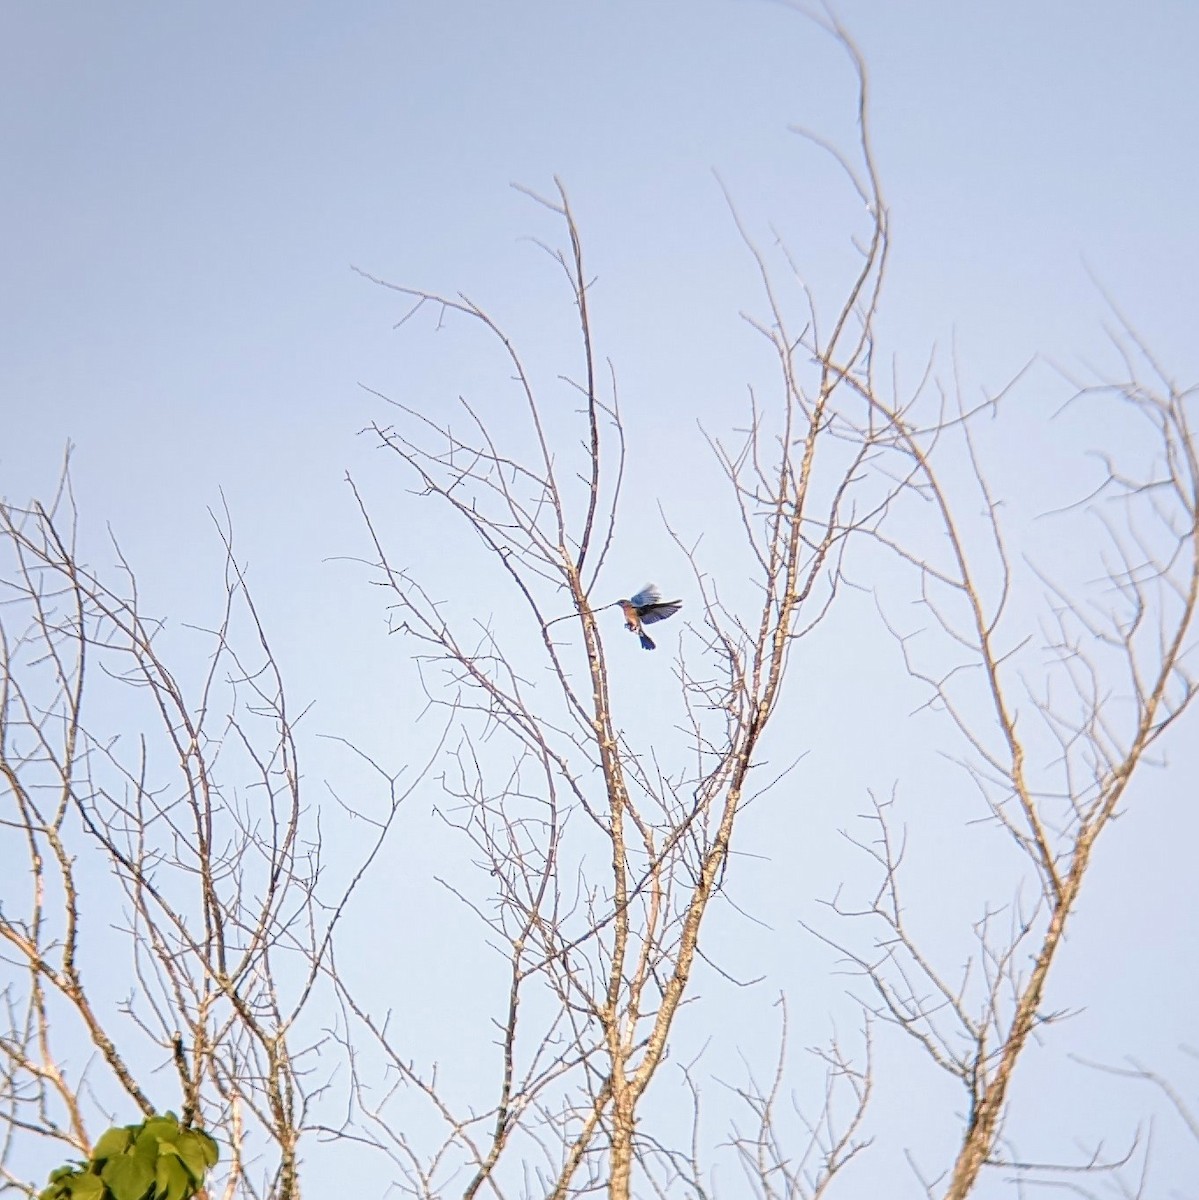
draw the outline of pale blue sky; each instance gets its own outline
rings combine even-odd
[[[553,274],[525,237],[554,237],[553,223],[509,184],[549,193],[556,174],[567,188],[583,231],[603,352],[616,363],[632,445],[629,488],[646,513],[615,553],[614,593],[654,577],[670,592],[685,573],[655,514],[658,501],[680,522],[712,501],[697,420],[716,433],[743,422],[745,387],[769,371],[738,313],[759,305],[754,274],[712,172],[719,172],[756,238],[780,228],[819,294],[834,296],[861,213],[850,190],[788,126],[851,138],[854,85],[845,57],[818,28],[768,0],[426,0],[422,3],[48,4],[9,1],[0,14],[0,487],[12,500],[49,491],[68,440],[90,539],[109,521],[140,572],[148,604],[180,621],[204,619],[220,559],[205,510],[226,496],[264,617],[299,700],[317,699],[313,727],[387,746],[408,735],[412,681],[362,573],[328,559],[367,552],[342,476],[350,468],[402,529],[406,559],[451,586],[470,586],[445,563],[445,535],[405,505],[401,482],[357,431],[383,411],[358,383],[434,406],[492,379],[489,362],[462,361],[448,374],[428,336],[393,329],[404,305],[351,270],[476,298],[512,327],[538,364],[552,364],[569,324]],[[848,0],[836,9],[870,65],[874,146],[892,216],[893,256],[880,329],[903,377],[914,380],[932,348],[956,344],[967,390],[997,389],[1038,350],[1071,369],[1114,367],[1101,284],[1181,381],[1198,376],[1199,6],[1186,0],[979,4]],[[1128,991],[1079,1018],[1078,1051],[1165,1055],[1193,1030],[1195,886],[1138,869],[1164,849],[1179,813],[1160,804],[1113,829],[1112,881],[1080,914],[1076,942],[1113,936]],[[862,787],[931,767],[893,714],[920,703],[903,691],[876,696],[875,639],[854,629],[870,615],[848,606],[845,647],[813,661],[862,723],[877,721],[880,770],[858,760],[839,704],[802,688],[795,719],[827,740],[828,828],[749,821],[745,845],[811,871],[810,896],[827,896],[838,880],[826,845],[861,806]],[[1012,444],[1007,463],[1013,507],[1057,502],[1085,488],[1085,471],[1062,467],[1060,443]],[[753,954],[790,954],[730,917],[730,951],[754,975]],[[748,880],[746,905],[760,916],[795,870]],[[1062,987],[1086,995],[1102,958],[1065,960]],[[1024,396],[1031,409],[1061,404],[1063,389],[1042,369]],[[1144,929],[1168,910],[1173,917],[1154,962]],[[1115,1094],[1073,1081],[1069,1106]],[[824,1036],[825,1007],[815,1006],[804,1046]],[[823,974],[811,990],[833,998],[843,982]],[[1052,1064],[1039,1079],[1049,1096],[1060,1078]],[[651,691],[670,685],[662,654]],[[1135,895],[1116,884],[1136,871]]]

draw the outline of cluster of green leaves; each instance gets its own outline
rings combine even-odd
[[[90,1161],[56,1169],[37,1200],[189,1200],[202,1188],[206,1172],[217,1162],[219,1154],[215,1141],[200,1129],[182,1129],[175,1114],[169,1112],[136,1125],[109,1129],[96,1143]]]

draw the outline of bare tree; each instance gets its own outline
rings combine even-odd
[[[1098,598],[1017,570],[974,427],[1000,400],[969,406],[925,380],[905,398],[878,374],[875,323],[886,261],[888,220],[870,146],[865,68],[847,34],[828,24],[858,71],[860,140],[853,160],[831,150],[866,209],[858,269],[828,322],[785,248],[765,253],[741,230],[761,274],[767,317],[755,321],[779,367],[771,400],[752,399],[747,436],[736,446],[713,439],[753,564],[760,603],[752,612],[730,608],[680,530],[702,604],[683,635],[678,671],[692,768],[664,770],[662,751],[624,723],[610,687],[599,615],[614,592],[602,569],[620,524],[626,441],[614,378],[599,368],[579,231],[564,191],[540,202],[564,223],[568,250],[546,249],[565,276],[579,321],[578,372],[548,385],[532,376],[509,333],[472,300],[397,286],[412,302],[402,324],[431,309],[438,323],[475,321],[503,347],[535,454],[518,454],[511,409],[497,422],[463,399],[460,424],[436,423],[421,406],[390,401],[398,416],[372,432],[415,478],[419,496],[466,524],[521,598],[553,691],[532,693],[533,659],[508,648],[509,629],[464,634],[442,618],[437,600],[394,564],[361,496],[381,584],[392,592],[395,628],[418,641],[430,702],[448,706],[465,731],[446,811],[467,833],[498,887],[494,904],[478,911],[509,960],[510,988],[492,1100],[467,1111],[395,1053],[392,1062],[428,1095],[448,1129],[436,1159],[445,1176],[417,1168],[418,1151],[396,1132],[416,1193],[433,1196],[455,1169],[471,1176],[463,1194],[504,1190],[503,1159],[528,1163],[530,1138],[546,1163],[531,1191],[558,1196],[604,1189],[614,1198],[633,1195],[635,1166],[662,1191],[688,1161],[691,1186],[700,1191],[700,1163],[657,1142],[639,1121],[687,992],[711,901],[730,884],[729,849],[761,754],[761,741],[777,711],[792,646],[815,630],[845,584],[843,565],[853,543],[882,548],[913,572],[919,602],[946,645],[925,662],[879,598],[913,673],[963,741],[959,757],[992,819],[1029,864],[1039,898],[1021,903],[1019,875],[1005,927],[994,905],[977,916],[978,955],[940,968],[906,926],[900,894],[902,838],[879,803],[865,849],[881,870],[881,885],[865,909],[835,901],[839,914],[877,925],[870,949],[846,951],[873,988],[866,1015],[907,1032],[966,1090],[960,1153],[942,1181],[946,1197],[968,1196],[985,1165],[1003,1163],[999,1145],[1013,1075],[1034,1031],[1045,1026],[1050,973],[1093,854],[1145,756],[1194,698],[1188,666],[1199,568],[1196,462],[1186,393],[1165,378],[1127,380],[1079,390],[1079,405],[1109,394],[1144,418],[1158,440],[1154,468],[1134,477],[1110,460],[1106,480],[1074,515],[1096,514],[1111,546]],[[734,1139],[764,1195],[821,1195],[863,1145],[858,1136],[872,1080],[833,1046],[828,1079],[848,1086],[853,1100],[833,1129],[831,1092],[809,1127],[824,1165],[805,1177],[773,1124],[777,1085],[743,1092],[759,1132]],[[550,437],[569,395],[577,395],[580,442]],[[507,736],[512,758],[480,755],[476,738]],[[1029,624],[1030,603],[1049,596],[1048,622]],[[795,316],[782,294],[798,284],[804,302]],[[982,526],[962,515],[982,508]]]
[[[875,808],[876,835],[863,847],[881,871],[880,887],[864,910],[837,909],[879,927],[870,953],[850,952],[875,992],[871,1011],[909,1034],[966,1090],[966,1125],[945,1195],[956,1199],[970,1194],[984,1165],[1002,1162],[998,1147],[1014,1071],[1034,1032],[1053,1018],[1046,1007],[1050,974],[1088,874],[1095,845],[1127,800],[1131,782],[1158,742],[1189,708],[1197,690],[1191,667],[1199,586],[1199,464],[1188,410],[1195,396],[1173,383],[1126,324],[1117,342],[1128,372],[1122,380],[1078,387],[1073,405],[1117,404],[1143,423],[1145,450],[1139,455],[1133,429],[1123,458],[1105,451],[1103,476],[1091,494],[1054,519],[1072,522],[1060,536],[1073,543],[1081,526],[1100,530],[1103,572],[1091,587],[1070,588],[1015,554],[975,440],[973,414],[959,407],[952,420],[924,430],[895,414],[895,449],[935,518],[935,549],[916,553],[911,530],[881,534],[879,539],[913,571],[930,627],[944,635],[939,653],[920,652],[907,629],[894,628],[909,668],[959,735],[961,750],[956,755],[997,829],[1016,847],[1028,869],[1017,874],[1005,920],[993,904],[977,918],[978,953],[963,964],[936,966],[905,924],[900,892],[902,842],[883,804]],[[948,484],[936,464],[949,451],[972,468],[966,491]],[[968,536],[965,512],[982,510],[984,522]],[[1021,887],[1031,878],[1033,900]],[[1036,600],[1045,602],[1035,625]]]
[[[412,302],[401,325],[431,310],[438,325],[458,319],[479,324],[501,347],[514,383],[503,418],[489,421],[465,398],[455,424],[435,422],[425,405],[390,401],[397,419],[371,430],[416,481],[418,494],[467,527],[521,600],[541,664],[511,648],[515,629],[457,629],[442,617],[439,600],[396,564],[355,487],[372,540],[377,580],[391,592],[394,629],[414,639],[431,703],[448,706],[463,731],[444,810],[469,836],[497,891],[479,914],[508,959],[509,989],[492,1094],[487,1105],[457,1106],[368,1020],[395,1070],[423,1091],[445,1122],[446,1141],[425,1160],[398,1126],[377,1115],[418,1195],[438,1195],[456,1171],[468,1173],[463,1195],[504,1192],[508,1157],[527,1169],[531,1141],[543,1165],[530,1191],[560,1197],[604,1189],[613,1198],[633,1195],[635,1165],[664,1188],[680,1165],[639,1123],[688,989],[711,901],[725,888],[738,814],[771,784],[751,778],[761,742],[778,710],[792,645],[816,628],[838,595],[841,561],[851,537],[878,530],[891,500],[907,484],[871,469],[895,441],[895,415],[882,411],[868,388],[873,328],[886,257],[886,220],[865,128],[865,75],[848,41],[862,85],[860,166],[841,160],[866,206],[868,227],[858,269],[824,330],[813,301],[795,329],[774,291],[766,258],[745,239],[761,269],[770,315],[757,326],[778,364],[776,394],[769,405],[752,401],[748,431],[739,443],[711,442],[740,520],[759,602],[749,613],[729,607],[695,553],[688,551],[701,604],[684,634],[678,676],[686,719],[686,748],[674,769],[621,716],[611,690],[603,633],[605,561],[620,526],[626,446],[616,383],[598,359],[579,231],[562,185],[553,199],[536,198],[565,228],[566,249],[544,248],[563,274],[578,318],[577,374],[546,386],[534,378],[511,337],[484,308],[469,300],[385,283]],[[573,396],[581,438],[550,435]]]
[[[79,552],[74,501],[67,472],[53,504],[0,505],[4,603],[0,637],[0,745],[6,878],[0,921],[5,1026],[0,1034],[0,1104],[6,1124],[3,1164],[29,1139],[49,1140],[57,1157],[86,1155],[105,1126],[173,1108],[221,1141],[225,1195],[296,1197],[299,1141],[326,1075],[316,1060],[323,1037],[300,1020],[320,993],[330,939],[355,880],[327,899],[320,894],[322,845],[318,815],[302,802],[293,718],[267,641],[235,557],[227,522],[219,527],[227,551],[223,604],[215,629],[196,632],[207,660],[178,652],[194,682],[168,666],[161,645],[170,635],[142,611],[134,575],[119,552],[112,583],[88,566]],[[401,796],[388,780],[389,801],[362,853],[368,861],[386,832]],[[6,1184],[32,1195],[37,1189],[4,1167]]]

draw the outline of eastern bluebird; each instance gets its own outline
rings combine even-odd
[[[682,601],[663,601],[656,585],[648,584],[629,599],[622,599],[617,602],[623,610],[628,630],[638,634],[642,648],[646,650],[655,650],[655,644],[642,629],[643,624],[650,624],[671,617],[681,609]]]

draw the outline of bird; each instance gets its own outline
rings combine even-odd
[[[677,600],[663,601],[656,585],[647,584],[630,598],[617,601],[623,612],[628,630],[639,635],[641,645],[644,650],[655,650],[655,642],[644,632],[643,625],[649,624],[669,618],[678,612],[682,606],[682,602]]]

